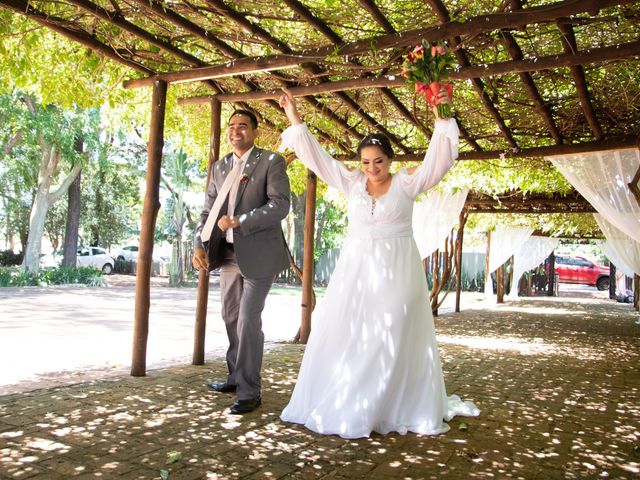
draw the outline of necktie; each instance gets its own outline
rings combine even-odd
[[[230,191],[232,185],[236,184],[236,194],[237,192],[237,185],[239,182],[240,173],[242,170],[244,162],[236,162],[235,166],[227,176],[211,208],[207,219],[201,231],[200,236],[201,240],[204,242],[208,241],[215,226],[221,208]]]
[[[238,171],[231,187],[229,194],[228,210],[227,215],[231,218],[234,214],[235,206],[240,182],[241,174],[244,168],[245,161],[241,159],[236,158],[236,166],[238,169]],[[228,243],[233,243],[233,228],[229,228],[226,232],[226,239]]]

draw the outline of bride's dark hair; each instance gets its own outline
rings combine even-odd
[[[366,136],[362,139],[357,149],[357,157],[360,158],[361,150],[366,147],[373,146],[380,148],[385,155],[390,159],[394,158],[394,153],[389,139],[384,134],[375,133]]]

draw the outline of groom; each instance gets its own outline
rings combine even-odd
[[[237,392],[237,399],[230,407],[231,413],[240,414],[251,412],[261,405],[261,370],[264,337],[261,316],[267,295],[276,275],[289,266],[289,259],[280,224],[290,210],[290,187],[284,159],[278,154],[253,146],[258,134],[258,120],[252,112],[245,110],[235,110],[229,118],[227,136],[234,150],[215,164],[207,191],[205,203],[195,234],[196,245],[193,266],[201,270],[220,267],[220,282],[223,319],[226,327],[229,343],[226,359],[229,373],[225,381],[214,381],[207,383],[210,390],[225,393]]]

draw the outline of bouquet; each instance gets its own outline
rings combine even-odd
[[[452,114],[450,104],[441,102],[437,95],[441,88],[445,88],[451,99],[454,86],[450,83],[444,83],[455,66],[455,60],[444,44],[431,44],[425,40],[418,45],[404,58],[402,75],[414,85],[415,92],[423,95],[430,107],[436,107],[440,118],[450,118]]]

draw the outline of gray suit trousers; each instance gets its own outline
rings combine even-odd
[[[261,369],[264,346],[264,335],[262,329],[262,320],[261,316],[269,290],[276,276],[257,278],[245,278],[240,271],[235,254],[232,249],[226,249],[223,262],[220,271],[220,285],[221,289],[222,317],[225,323],[229,344],[226,357],[228,372],[227,383],[237,386],[237,396],[238,400],[253,399],[260,395],[261,389]]]

